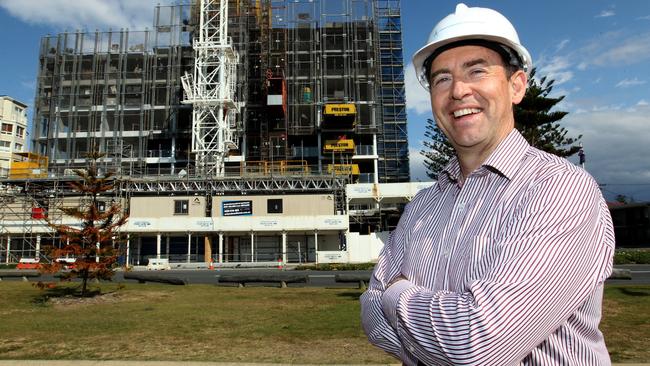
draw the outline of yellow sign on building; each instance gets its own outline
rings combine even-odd
[[[354,152],[355,148],[355,144],[354,140],[350,139],[341,139],[337,140],[325,140],[324,151],[329,152]]]
[[[356,115],[356,106],[351,103],[346,104],[325,104],[324,115],[327,116],[333,116],[340,117],[351,116]]]
[[[331,174],[332,172],[336,175],[359,175],[360,173],[358,164],[327,164],[327,172]]]

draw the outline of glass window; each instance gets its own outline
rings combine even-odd
[[[267,213],[282,213],[283,211],[283,204],[282,199],[268,199],[267,204]]]
[[[16,136],[23,138],[24,136],[24,130],[26,130],[22,127],[18,126],[16,128]]]
[[[8,123],[2,123],[1,132],[4,134],[12,134],[13,130],[13,125]]]
[[[0,141],[0,150],[7,151],[9,151],[10,150],[11,142],[7,141]]]
[[[15,150],[18,151],[22,151],[23,145],[19,143],[15,143]]]
[[[188,213],[189,200],[175,200],[174,203],[174,214],[177,215],[187,215]]]

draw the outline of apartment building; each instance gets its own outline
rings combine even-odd
[[[27,130],[27,105],[11,97],[4,95],[0,95],[0,177],[7,177],[11,166],[12,161],[15,161],[14,153],[26,152]]]

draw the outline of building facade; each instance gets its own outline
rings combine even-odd
[[[0,123],[1,127],[0,134],[0,177],[7,177],[12,163],[18,158],[13,153],[26,152],[27,130],[27,105],[8,96],[0,96]]]
[[[102,210],[114,203],[120,204],[129,215],[128,223],[119,230],[128,238],[119,244],[123,248],[121,263],[130,266],[145,266],[151,258],[166,258],[174,267],[197,268],[212,263],[219,266],[238,265],[276,265],[278,261],[289,264],[368,262],[376,259],[389,235],[389,231],[355,232],[349,229],[358,217],[376,213],[358,207],[363,206],[378,207],[382,204],[406,204],[420,191],[433,183],[347,184],[342,194],[336,181],[325,182],[302,180],[281,182],[276,179],[257,180],[255,185],[240,180],[220,181],[192,180],[181,182],[174,180],[127,179],[115,182],[115,189],[104,193],[97,200],[97,207]],[[33,179],[22,181],[4,181],[0,191],[0,264],[16,263],[22,258],[38,258],[48,262],[47,248],[66,244],[54,232],[47,222],[81,228],[79,220],[66,214],[62,207],[85,207],[89,201],[70,188],[70,179]],[[341,196],[345,197],[344,203],[338,200]]]

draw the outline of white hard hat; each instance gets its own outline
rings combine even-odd
[[[469,7],[461,3],[456,6],[455,12],[442,19],[433,29],[429,37],[427,44],[415,53],[412,60],[420,83],[425,89],[429,90],[429,82],[426,78],[427,72],[424,64],[426,59],[442,47],[458,41],[479,40],[495,42],[507,46],[515,52],[519,58],[516,62],[528,75],[532,68],[532,60],[530,54],[520,43],[518,35],[513,25],[503,15],[492,9],[477,7]],[[509,49],[505,48],[507,53],[511,53]]]

